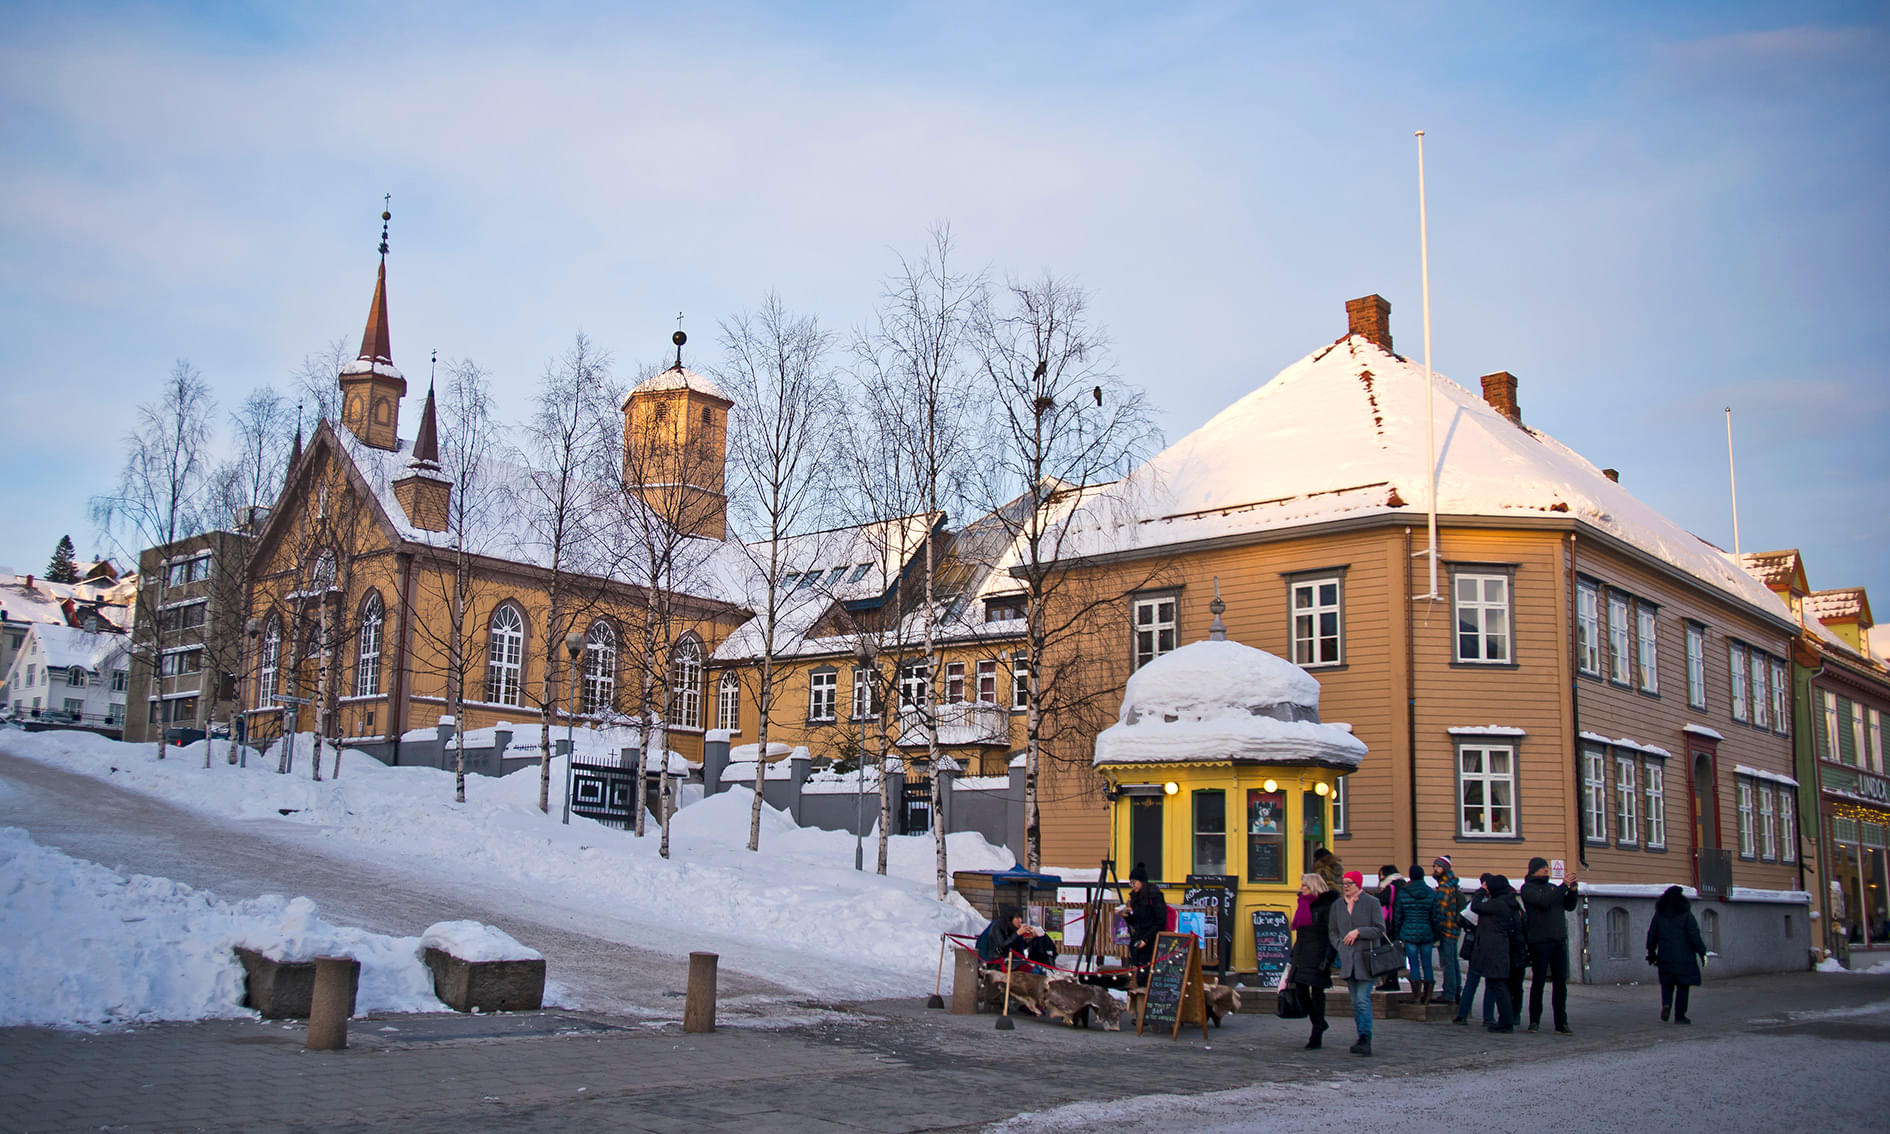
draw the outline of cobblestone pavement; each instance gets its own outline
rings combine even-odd
[[[1331,1047],[1303,1051],[1303,1022],[1235,1015],[1206,1039],[1185,1031],[1180,1039],[1068,1028],[1028,1019],[1001,1033],[990,1016],[954,1016],[907,1001],[803,1008],[803,1023],[724,1027],[710,1035],[683,1035],[676,1026],[586,1013],[396,1016],[353,1021],[346,1052],[307,1053],[301,1026],[248,1020],[156,1025],[93,1033],[40,1029],[0,1029],[0,1128],[9,1131],[158,1130],[653,1131],[909,1131],[977,1127],[1025,1112],[1152,1093],[1197,1093],[1268,1084],[1365,1085],[1379,1108],[1435,1086],[1439,1077],[1471,1070],[1506,1076],[1540,1066],[1562,1081],[1568,1067],[1736,1041],[1750,1045],[1759,1037],[1817,1037],[1872,1054],[1858,1068],[1865,1103],[1886,1093],[1882,1056],[1890,1039],[1890,977],[1804,973],[1716,982],[1699,992],[1690,1030],[1658,1023],[1656,989],[1644,985],[1572,988],[1573,1039],[1550,1034],[1498,1036],[1445,1023],[1379,1021],[1373,1059],[1351,1057],[1349,1019],[1335,1019]],[[1737,1085],[1741,1070],[1703,1055],[1702,1077]],[[1774,1115],[1794,1101],[1775,1095],[1763,1100]],[[1694,1088],[1675,1082],[1677,1100]]]

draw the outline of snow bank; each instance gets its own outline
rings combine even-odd
[[[1890,960],[1880,962],[1875,965],[1861,969],[1845,968],[1835,957],[1827,957],[1815,967],[1815,971],[1822,972],[1864,975],[1890,975]]]
[[[468,919],[435,923],[419,937],[419,948],[423,951],[429,948],[437,949],[461,960],[472,962],[484,962],[543,959],[543,954],[520,943],[498,928]]]
[[[0,1026],[55,1025],[254,1016],[240,1005],[245,975],[232,950],[239,944],[280,960],[307,960],[319,955],[349,955],[362,963],[357,1013],[445,1011],[433,993],[431,977],[415,950],[419,939],[390,937],[324,922],[310,899],[269,895],[234,903],[171,880],[110,869],[38,845],[21,829],[0,827],[0,998]]]

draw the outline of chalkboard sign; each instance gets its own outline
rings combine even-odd
[[[1150,1022],[1176,1036],[1182,1023],[1200,1021],[1206,1039],[1205,998],[1198,941],[1192,934],[1162,933],[1157,935],[1149,976],[1137,1025],[1138,1036]]]
[[[1231,963],[1236,930],[1234,901],[1236,877],[1228,875],[1189,874],[1186,879],[1184,905],[1201,907],[1209,911],[1208,924],[1214,928],[1207,945],[1208,962],[1224,972]]]
[[[1273,987],[1290,961],[1291,931],[1288,916],[1283,910],[1257,909],[1252,912],[1252,926],[1259,983],[1264,987]]]

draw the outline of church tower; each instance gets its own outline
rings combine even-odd
[[[385,289],[388,223],[392,214],[384,210],[379,269],[359,356],[341,369],[339,376],[342,398],[342,422],[362,443],[374,448],[393,452],[398,446],[398,418],[400,402],[406,391],[405,378],[392,362]]]
[[[693,536],[721,540],[727,537],[727,504],[725,490],[726,435],[732,402],[715,382],[682,366],[681,352],[686,336],[680,329],[672,336],[678,352],[673,366],[635,386],[624,400],[624,480],[646,505],[674,528]]]

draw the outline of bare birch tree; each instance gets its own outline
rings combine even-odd
[[[826,360],[831,338],[812,316],[794,316],[775,293],[768,295],[757,312],[741,314],[722,326],[725,361],[718,375],[737,407],[728,433],[738,499],[756,542],[740,544],[760,585],[759,627],[757,756],[747,849],[758,852],[770,728],[776,695],[791,673],[775,668],[785,594],[781,581],[791,568],[784,558],[786,539],[803,531],[828,501],[831,478],[821,458],[834,437],[837,389]]]

